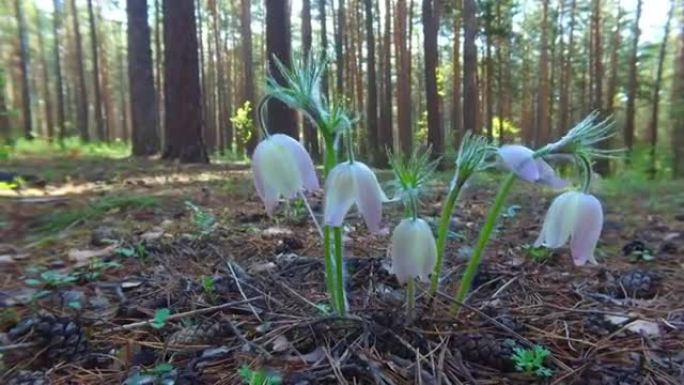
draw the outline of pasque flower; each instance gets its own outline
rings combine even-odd
[[[555,198],[550,207],[545,218],[540,235],[536,241],[534,246],[545,246],[551,248],[560,248],[570,240],[571,253],[575,264],[581,266],[588,262],[593,264],[597,263],[594,257],[594,251],[603,226],[603,213],[600,201],[592,195],[576,191],[570,191],[562,194]]]
[[[252,168],[254,175],[254,183],[258,194],[264,203],[267,211],[271,215],[279,200],[282,195],[287,199],[291,199],[304,190],[315,190],[320,187],[312,159],[302,145],[294,139],[284,134],[272,134],[259,143],[254,152],[252,162]]]
[[[502,160],[505,167],[510,171],[515,173],[520,178],[531,183],[539,182],[547,185],[553,188],[560,188],[565,187],[566,182],[557,176],[552,167],[543,159],[534,157],[534,151],[522,145],[503,145],[498,150],[498,154]]]
[[[382,213],[382,203],[388,200],[380,186],[375,175],[369,167],[358,161],[349,161],[337,165],[330,172],[325,183],[325,195],[324,224],[335,227],[341,226],[345,217],[352,205],[356,204],[370,231],[378,232]]]
[[[391,272],[396,275],[399,282],[404,283],[417,277],[423,281],[429,281],[429,276],[432,272],[435,265],[437,254],[436,242],[429,226],[425,221],[419,218],[406,218],[399,223],[394,230],[391,239],[391,245],[389,250],[392,263]]]

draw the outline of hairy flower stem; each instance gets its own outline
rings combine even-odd
[[[342,316],[346,316],[346,297],[344,287],[344,278],[343,273],[344,269],[343,252],[342,227],[333,227],[334,239],[334,249],[335,287],[335,292],[334,297],[337,302],[337,307],[338,315]]]
[[[517,178],[516,174],[510,173],[501,185],[497,194],[493,205],[488,213],[485,223],[480,233],[478,240],[459,286],[452,308],[452,312],[457,314],[460,309],[459,303],[462,303],[470,289],[472,282],[480,264],[483,253],[489,241],[498,218],[502,210],[507,197],[511,190],[514,183]]]
[[[447,237],[450,223],[455,204],[460,193],[463,183],[455,183],[452,189],[451,188],[447,197],[447,200],[443,206],[438,229],[437,248],[437,257],[434,270],[431,276],[430,296],[434,296],[438,289],[439,281],[442,271]]]
[[[415,313],[415,278],[410,278],[407,282],[406,300],[407,304],[407,316],[409,320],[413,320]]]

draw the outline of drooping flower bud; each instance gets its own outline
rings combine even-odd
[[[547,185],[553,188],[564,188],[567,184],[565,181],[558,177],[552,167],[543,159],[534,157],[534,151],[522,145],[503,145],[498,150],[498,154],[502,160],[505,168],[514,173],[520,178],[528,182],[535,183],[539,182]]]
[[[325,184],[325,197],[324,224],[335,227],[341,226],[346,215],[353,204],[357,205],[359,211],[363,217],[367,226],[371,232],[378,232],[382,213],[382,203],[389,200],[381,188],[373,171],[366,165],[358,161],[340,163],[330,171]]]
[[[300,192],[305,190],[310,191],[320,188],[312,159],[302,145],[294,139],[284,134],[272,134],[259,143],[254,152],[252,162],[252,170],[254,174],[254,183],[258,194],[264,203],[268,214],[271,215],[281,196],[291,200]]]
[[[399,223],[394,230],[391,239],[391,245],[389,250],[391,258],[391,273],[395,274],[399,282],[403,283],[409,280],[417,277],[421,280],[427,282],[434,268],[437,255],[437,249],[435,240],[429,225],[422,219],[405,218]]]
[[[589,263],[596,264],[594,253],[603,225],[603,213],[600,201],[592,195],[575,191],[570,191],[562,194],[554,199],[547,213],[539,236],[534,246],[545,246],[551,248],[558,248],[563,246],[570,240],[571,253],[575,264],[579,266]]]

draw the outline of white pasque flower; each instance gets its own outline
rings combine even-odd
[[[520,178],[528,182],[534,183],[539,182],[547,185],[553,188],[562,188],[566,186],[567,182],[557,176],[552,167],[543,159],[534,157],[534,151],[522,145],[503,145],[498,149],[497,153],[502,160],[505,168],[514,173]]]
[[[558,248],[563,246],[570,240],[571,255],[575,264],[579,266],[589,263],[597,264],[593,254],[603,226],[603,213],[600,201],[592,195],[576,191],[570,191],[562,194],[555,198],[550,207],[544,220],[543,226],[535,245],[537,247],[542,245],[551,248]]]
[[[337,165],[330,171],[325,184],[325,196],[324,223],[329,226],[337,227],[342,225],[344,219],[352,205],[356,204],[368,227],[371,232],[378,232],[382,214],[382,203],[389,201],[379,184],[376,176],[370,168],[360,161],[349,161]]]
[[[311,191],[320,188],[314,165],[310,155],[298,141],[284,134],[272,134],[258,144],[254,152],[252,162],[252,170],[254,174],[254,183],[258,194],[264,203],[268,214],[271,215],[281,196],[291,199],[304,190]]]
[[[429,281],[429,275],[433,272],[437,256],[437,249],[435,240],[429,225],[424,220],[420,219],[405,218],[399,223],[394,230],[391,237],[391,245],[389,251],[391,258],[391,273],[395,274],[399,282],[403,283],[416,277],[425,282]]]

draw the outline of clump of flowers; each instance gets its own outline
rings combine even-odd
[[[435,239],[429,225],[419,215],[419,195],[425,190],[439,160],[433,160],[430,151],[390,156],[394,177],[395,201],[402,201],[405,215],[392,231],[388,252],[392,265],[391,270],[400,282],[407,285],[407,307],[410,317],[415,313],[416,280],[430,283],[429,293],[434,296],[438,291],[444,260],[448,230],[460,193],[473,175],[495,163],[508,172],[490,208],[453,302],[455,312],[465,299],[504,204],[516,180],[543,185],[556,189],[567,188],[571,183],[560,178],[547,160],[556,157],[573,159],[583,178],[582,189],[564,192],[555,199],[550,207],[535,245],[556,248],[569,244],[574,263],[579,266],[596,262],[594,252],[603,224],[602,204],[590,192],[593,158],[614,156],[613,151],[600,149],[595,146],[612,135],[612,126],[609,120],[599,121],[597,114],[591,114],[559,140],[535,150],[518,144],[511,144],[495,147],[482,137],[468,133],[463,137],[456,157],[454,173],[442,210]],[[372,170],[355,157],[351,133],[354,121],[341,102],[328,100],[319,90],[326,63],[324,58],[307,57],[296,62],[292,69],[277,62],[284,82],[280,83],[270,77],[265,97],[258,109],[264,138],[255,151],[252,166],[257,193],[264,202],[267,212],[272,214],[281,198],[288,200],[300,195],[306,203],[306,193],[320,188],[311,158],[302,145],[294,139],[280,134],[269,135],[263,113],[263,108],[270,98],[274,98],[303,113],[318,129],[326,146],[323,168],[325,199],[322,229],[309,207],[311,215],[323,238],[326,283],[332,307],[340,315],[346,315],[348,305],[345,291],[342,228],[349,211],[355,205],[371,233],[380,230],[383,204],[389,201]],[[345,148],[346,160],[338,160],[341,145]]]

